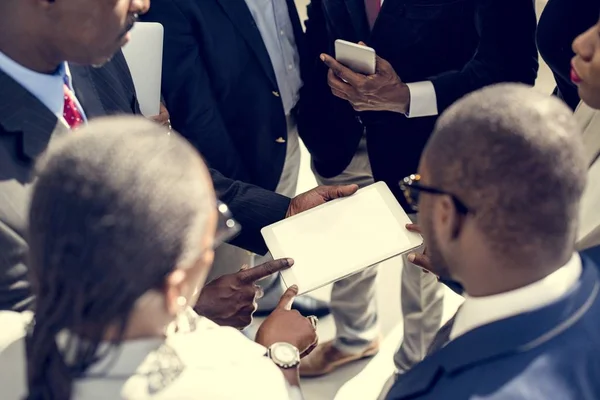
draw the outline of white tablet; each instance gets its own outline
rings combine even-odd
[[[142,114],[147,117],[159,115],[161,92],[162,63],[164,31],[163,26],[158,23],[137,22],[130,32],[130,42],[123,47],[123,52],[132,76],[138,100]]]
[[[263,228],[261,232],[272,255],[275,259],[287,257],[294,259],[295,263],[291,268],[281,273],[286,287],[296,284],[301,295],[348,276],[393,257],[416,249],[423,244],[422,236],[407,231],[405,225],[411,222],[409,218],[384,182],[379,182],[360,190],[353,196],[333,201]]]

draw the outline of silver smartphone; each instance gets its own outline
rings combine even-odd
[[[365,75],[373,75],[376,71],[376,54],[375,49],[339,39],[335,41],[335,56],[337,61],[356,72]]]

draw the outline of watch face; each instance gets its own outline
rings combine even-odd
[[[272,349],[273,357],[275,359],[282,363],[287,364],[291,364],[296,361],[297,355],[295,348],[292,347],[292,346],[280,345]]]

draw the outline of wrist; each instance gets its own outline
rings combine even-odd
[[[299,351],[296,346],[286,342],[276,342],[270,346],[267,350],[267,355],[271,360],[274,363],[282,370],[293,369],[297,369],[300,363],[300,355]]]
[[[290,385],[291,386],[296,387],[300,387],[299,366],[297,366],[292,368],[286,369],[280,369],[285,378]]]
[[[410,104],[410,92],[409,88],[406,84],[402,82],[398,82],[395,86],[394,91],[394,97],[393,108],[391,111],[402,114],[407,114],[409,110]]]

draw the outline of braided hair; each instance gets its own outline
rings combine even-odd
[[[28,400],[70,399],[74,380],[83,376],[87,368],[100,359],[99,349],[110,331],[114,346],[120,343],[136,301],[149,290],[164,288],[165,279],[177,266],[197,259],[200,254],[199,244],[214,202],[214,196],[205,167],[196,151],[177,134],[168,135],[164,128],[142,118],[120,117],[98,120],[51,146],[38,165],[40,169],[33,193],[29,217],[30,277],[36,298],[36,314],[26,340],[28,373]],[[56,340],[61,331],[75,333],[59,346]]]

